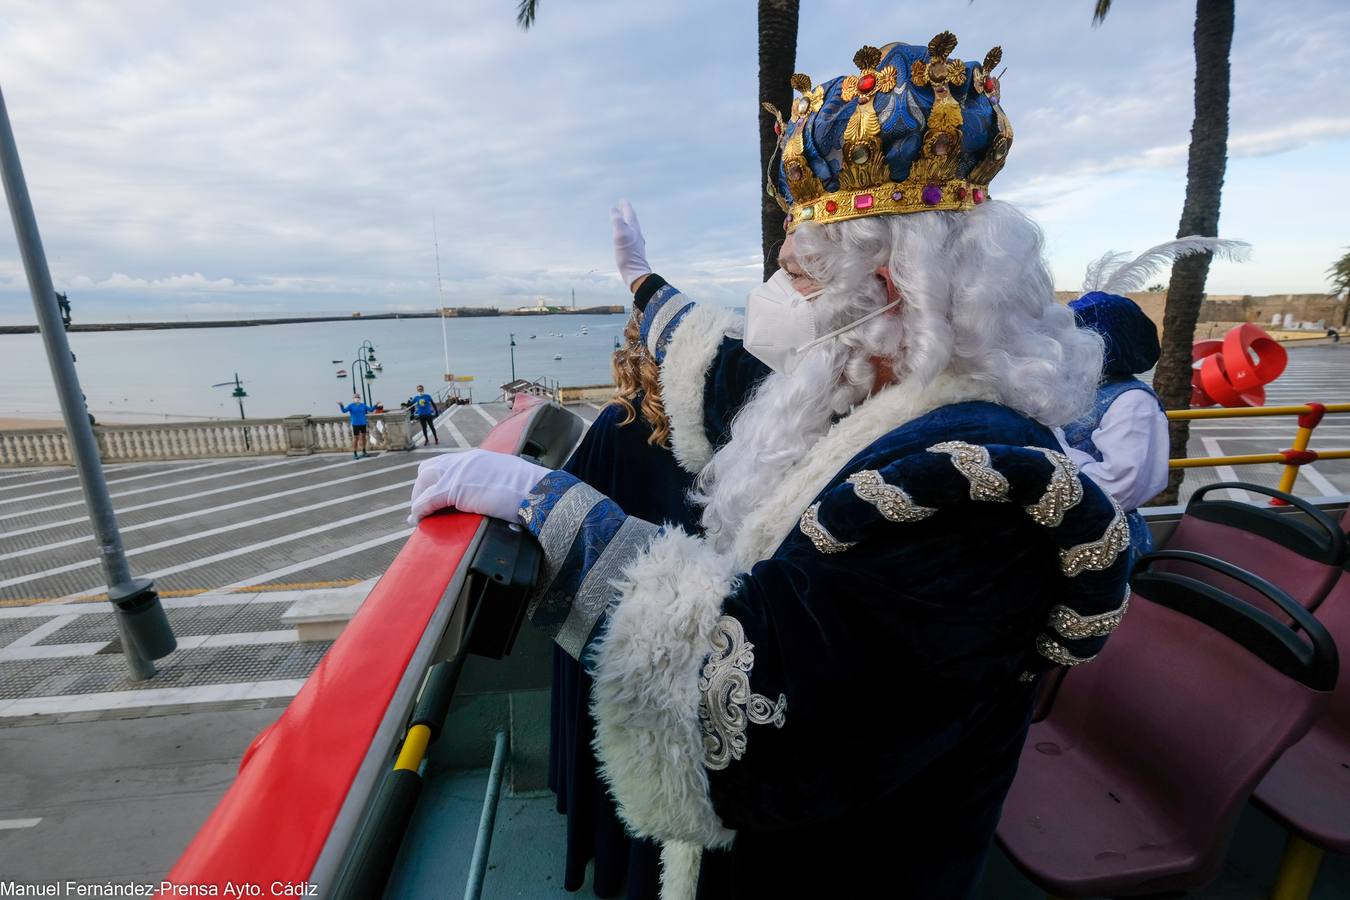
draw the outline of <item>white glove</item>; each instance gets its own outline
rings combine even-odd
[[[421,519],[441,509],[452,508],[465,512],[476,513],[512,522],[517,521],[519,507],[532,488],[552,470],[511,455],[479,449],[474,449],[463,452],[438,455],[420,464],[413,491],[409,524],[415,524]]]
[[[645,240],[635,213],[631,205],[627,200],[622,200],[618,208],[611,208],[611,220],[613,225],[615,258],[619,272],[625,283],[630,289],[637,280],[651,273],[652,269],[645,256]]]

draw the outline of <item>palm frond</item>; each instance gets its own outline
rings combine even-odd
[[[1250,258],[1251,246],[1247,242],[1192,235],[1162,244],[1152,248],[1115,270],[1100,289],[1108,293],[1121,294],[1142,289],[1148,279],[1165,266],[1187,256],[1203,253],[1210,253],[1217,257],[1236,262],[1243,262]]]
[[[1089,264],[1086,270],[1082,289],[1082,293],[1102,290],[1103,285],[1110,277],[1130,256],[1129,251],[1109,251],[1101,257]]]
[[[537,0],[519,0],[516,19],[518,26],[523,30],[528,30],[534,24],[537,13]]]

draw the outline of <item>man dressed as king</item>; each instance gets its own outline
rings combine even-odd
[[[712,898],[889,896],[938,900],[972,895],[1025,737],[1038,682],[1050,669],[1089,662],[1125,613],[1128,527],[1115,503],[1074,469],[1051,432],[1089,409],[1100,378],[1103,343],[1055,301],[1038,228],[1014,207],[989,196],[1014,137],[1000,102],[997,47],[976,64],[955,58],[956,37],[944,31],[925,46],[896,43],[858,50],[855,73],[817,84],[798,74],[793,108],[779,118],[781,145],[769,186],[788,216],[779,272],[747,299],[746,317],[697,304],[650,270],[636,216],[626,204],[614,216],[617,260],[642,316],[641,337],[658,365],[673,454],[693,481],[703,534],[640,519],[572,475],[485,450],[445,455],[423,464],[413,493],[414,518],[448,507],[522,522],[542,545],[547,564],[528,616],[591,673],[597,759],[629,830],[663,842],[663,896]]]

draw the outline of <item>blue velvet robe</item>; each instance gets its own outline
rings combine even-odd
[[[744,571],[696,537],[643,520],[564,471],[544,477],[522,506],[521,519],[540,540],[547,562],[544,582],[530,606],[529,617],[593,672],[598,756],[629,829],[662,840],[674,861],[683,847],[731,847],[726,855],[705,855],[697,887],[700,898],[875,895],[963,899],[974,890],[1026,732],[1036,679],[1050,668],[1090,661],[1125,612],[1127,527],[1119,508],[1064,458],[1051,431],[1009,408],[974,400],[947,403],[903,423],[857,450],[821,491],[803,502],[799,520],[779,545]],[[678,457],[693,458],[724,440],[728,423],[757,380],[738,340],[668,286],[661,286],[645,312],[644,339],[663,366],[664,397],[698,395],[703,403],[672,414]]]
[[[554,647],[549,784],[557,796],[557,810],[567,815],[567,844],[564,889],[578,891],[585,883],[587,866],[594,860],[593,891],[600,898],[623,895],[629,900],[656,900],[659,892],[659,845],[647,839],[629,838],[599,773],[593,749],[594,726],[589,711],[591,680],[579,663],[561,649]],[[685,500],[694,476],[678,466],[668,448],[647,443],[653,431],[640,414],[628,425],[620,425],[625,412],[613,403],[602,410],[563,469],[648,521],[675,523],[693,532],[698,526],[698,515]]]

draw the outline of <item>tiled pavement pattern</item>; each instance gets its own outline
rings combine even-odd
[[[175,704],[234,698],[230,685],[274,685],[264,696],[284,696],[309,675],[329,644],[297,642],[280,617],[303,588],[340,587],[374,580],[389,566],[409,532],[406,508],[417,465],[431,454],[475,446],[508,411],[503,404],[453,407],[437,420],[441,446],[354,460],[346,454],[120,465],[106,472],[133,573],[154,578],[181,648],[156,663],[160,673],[146,682],[129,682],[111,610],[99,596],[105,587],[77,479],[68,467],[0,472],[0,725],[32,712],[60,712],[62,698],[72,699],[71,709],[115,709],[136,706],[125,692],[167,692]],[[571,407],[589,421],[598,413],[595,405]],[[196,694],[174,689],[220,687]]]

